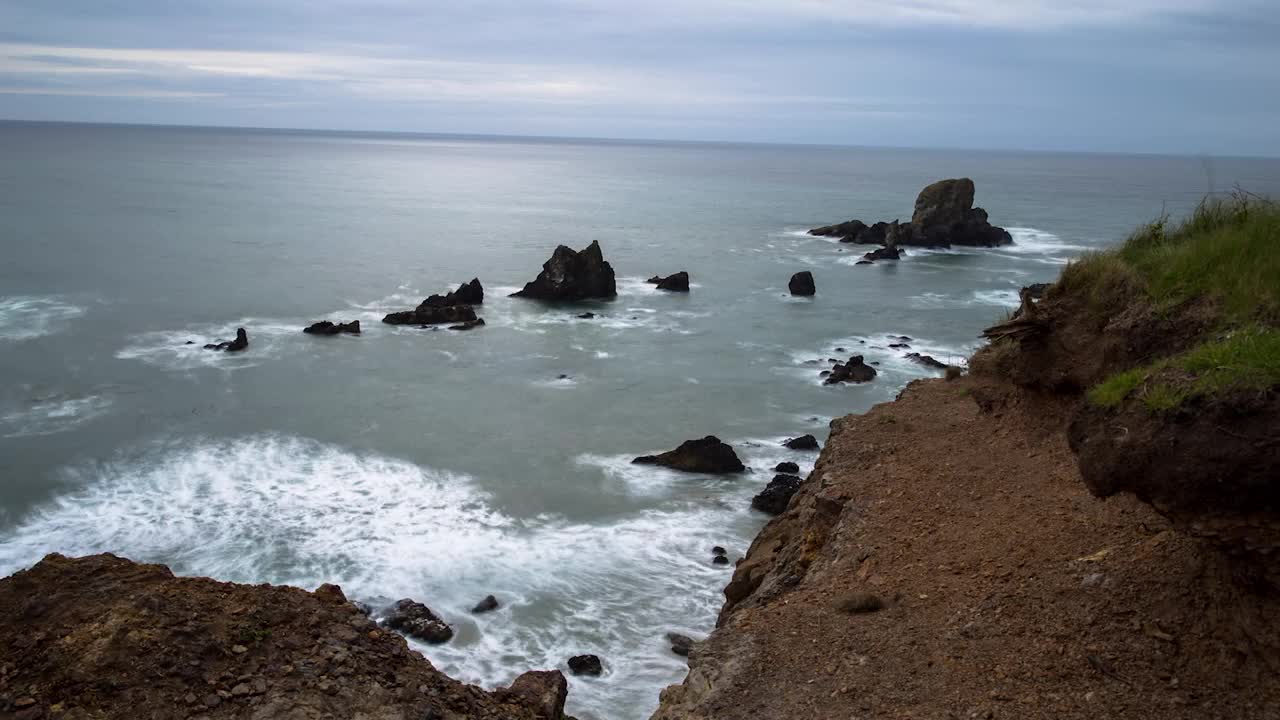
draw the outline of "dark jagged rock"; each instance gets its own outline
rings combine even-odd
[[[777,515],[785,511],[790,500],[799,488],[802,480],[797,475],[779,474],[772,479],[763,491],[755,496],[751,503],[753,508],[772,515]]]
[[[1051,283],[1036,283],[1024,287],[1023,289],[1027,292],[1028,296],[1036,300],[1042,299],[1046,291],[1050,287]]]
[[[774,468],[775,472],[789,474],[796,474],[799,472],[799,468],[798,464],[789,461],[780,463]]]
[[[247,333],[244,328],[238,328],[236,332],[236,336],[234,340],[218,342],[204,345],[204,349],[231,352],[237,352],[244,351],[248,346],[248,340]]]
[[[812,235],[818,236],[837,237],[840,242],[848,243],[857,242],[857,238],[867,229],[867,225],[859,220],[855,219],[843,223],[817,228],[807,231]]]
[[[896,246],[886,246],[864,254],[863,259],[867,261],[884,260],[897,260],[901,258],[901,253]]]
[[[594,319],[596,316],[596,314],[592,312],[585,312],[576,316],[580,319]]]
[[[353,334],[361,334],[360,324],[358,320],[345,323],[335,323],[326,320],[315,323],[309,326],[303,330],[304,333],[318,335],[337,335],[342,333]]]
[[[807,434],[799,437],[789,439],[783,443],[784,447],[794,450],[818,450],[820,447],[818,440],[812,434]]]
[[[985,210],[974,206],[975,187],[973,181],[967,178],[938,181],[924,188],[917,196],[911,223],[902,224],[896,220],[890,223],[877,222],[869,226],[857,219],[808,231],[813,235],[838,236],[842,242],[885,245],[889,247],[915,246],[934,247],[949,247],[953,245],[991,247],[1012,243],[1012,237],[1002,228],[991,225]],[[866,261],[891,258],[865,257]]]
[[[580,300],[590,298],[611,298],[616,296],[616,286],[613,268],[604,258],[598,241],[594,241],[586,248],[577,252],[564,245],[558,246],[535,280],[526,284],[524,288],[512,296],[543,300],[564,301]]]
[[[715,556],[723,556],[727,555],[727,551],[724,547],[720,546],[714,546],[712,549],[712,554]]]
[[[867,365],[863,360],[863,356],[855,355],[850,358],[848,362],[835,365],[823,382],[828,385],[846,382],[858,383],[867,382],[875,378],[877,373],[875,369]]]
[[[653,276],[647,280],[648,283],[656,285],[657,289],[675,292],[689,292],[689,277],[686,271],[681,271],[665,277]]]
[[[937,360],[931,356],[914,352],[907,353],[904,357],[923,366],[935,369],[946,369],[948,365]]]
[[[716,565],[725,565],[729,564],[729,558],[725,555],[715,555],[712,559],[712,563]]]
[[[701,439],[686,441],[674,450],[657,455],[636,457],[632,462],[636,464],[655,464],[687,472],[721,474],[743,472],[745,468],[731,446],[724,443],[714,436],[707,436]]]
[[[692,638],[678,633],[667,633],[666,638],[670,645],[671,651],[677,655],[688,657],[693,649],[695,642]]]
[[[386,626],[428,643],[437,644],[448,641],[453,635],[453,629],[423,604],[407,598],[397,602],[384,622]]]
[[[483,318],[477,318],[473,320],[449,326],[447,329],[455,331],[467,331],[486,324]]]
[[[477,305],[483,303],[483,289],[478,278],[463,284],[456,290],[443,295],[433,294],[424,300],[419,307],[448,307],[462,305]]]
[[[855,265],[869,265],[873,264],[873,261],[864,259],[863,259],[856,262]]]
[[[603,666],[599,657],[593,654],[586,654],[570,657],[567,663],[570,670],[574,675],[583,675],[598,676],[603,673]]]
[[[390,313],[383,318],[384,323],[395,325],[431,325],[451,323],[456,324],[470,323],[476,321],[477,317],[472,307],[468,305],[456,305],[446,306],[428,305],[425,301],[414,310]]]
[[[499,603],[495,596],[489,594],[472,608],[472,613],[477,614],[481,614],[493,611],[499,607]]]
[[[808,271],[801,271],[793,275],[788,284],[788,288],[792,296],[811,296],[815,294],[816,290],[812,274]]]

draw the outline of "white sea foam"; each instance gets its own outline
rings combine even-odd
[[[58,296],[12,296],[0,298],[0,340],[21,341],[28,340],[61,332],[75,319],[85,314],[86,309],[70,303]]]
[[[915,378],[936,376],[939,372],[919,364],[905,357],[908,352],[931,356],[944,363],[965,367],[968,358],[979,346],[978,342],[959,345],[950,345],[919,337],[903,341],[897,334],[881,334],[857,335],[831,340],[824,344],[822,349],[805,351],[789,351],[790,365],[774,369],[780,374],[802,378],[812,384],[822,384],[825,378],[818,373],[832,367],[831,358],[843,362],[853,355],[860,355],[890,382],[904,382]],[[910,346],[905,348],[892,348],[888,345],[904,343]]]
[[[393,600],[402,597],[420,598],[454,625],[459,634],[445,646],[417,646],[439,667],[453,676],[490,687],[505,683],[524,669],[559,667],[572,654],[592,651],[603,656],[610,673],[596,680],[571,678],[570,711],[585,718],[643,718],[655,707],[658,689],[683,677],[686,663],[665,649],[664,632],[712,626],[729,570],[710,564],[709,548],[719,543],[739,555],[758,523],[745,503],[674,502],[599,525],[570,524],[550,517],[519,522],[493,508],[489,497],[467,477],[294,437],[255,436],[158,449],[138,458],[75,469],[65,478],[82,488],[28,514],[0,537],[0,574],[9,574],[53,550],[74,555],[110,551],[140,560],[168,562],[179,572],[245,582],[277,582],[309,587],[337,581],[352,598]],[[472,616],[467,608],[491,592],[505,607],[492,615]],[[729,484],[735,492],[750,493],[754,486]]]
[[[303,337],[301,322],[290,323],[274,320],[246,318],[234,323],[215,325],[190,326],[186,329],[147,332],[132,336],[128,345],[115,352],[118,359],[137,360],[169,371],[186,371],[204,368],[215,368],[230,370],[252,367],[278,355],[289,338]],[[236,328],[245,327],[249,340],[249,349],[232,353],[205,349],[203,345],[235,338]]]
[[[921,309],[933,309],[980,306],[987,305],[1002,307],[1010,306],[1015,307],[1019,304],[1018,291],[1014,289],[993,289],[972,291],[964,295],[951,295],[940,293],[928,292],[909,297],[907,301],[912,308]]]
[[[1020,302],[1018,291],[1013,289],[1002,289],[998,290],[983,290],[973,291],[972,296],[978,303],[1003,307],[1017,307]]]
[[[0,416],[0,437],[13,438],[45,435],[66,431],[105,414],[111,405],[111,399],[98,395],[89,395],[82,397],[49,397],[36,400],[26,407],[8,412]]]

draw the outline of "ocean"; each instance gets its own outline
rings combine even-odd
[[[412,596],[442,614],[458,632],[448,645],[415,647],[454,677],[493,688],[527,669],[563,667],[571,654],[598,653],[607,670],[601,678],[572,678],[568,711],[584,719],[646,718],[663,686],[683,679],[685,660],[668,651],[666,632],[702,637],[712,629],[731,568],[710,563],[715,544],[738,558],[767,518],[748,506],[784,459],[810,470],[817,454],[785,450],[779,442],[809,432],[823,439],[830,419],[891,399],[908,381],[939,374],[907,361],[889,338],[910,335],[911,350],[959,364],[979,345],[978,333],[1015,307],[1020,286],[1052,280],[1072,256],[1116,243],[1141,221],[1184,214],[1208,191],[1280,192],[1280,160],[612,141],[5,123],[0,135],[0,576],[28,566],[47,553],[110,552],[228,581],[341,585],[349,597],[376,604]],[[1016,239],[1008,248],[910,252],[902,261],[854,266],[865,248],[807,236],[804,229],[841,220],[908,220],[917,191],[932,180],[973,177],[980,205]],[[506,296],[534,277],[558,243],[580,248],[598,239],[618,275],[618,299],[558,307]],[[380,318],[474,277],[485,285],[484,327],[464,333],[382,325]],[[709,433],[732,443],[752,472],[730,479],[680,474],[628,461]],[[824,387],[817,372],[855,351],[878,364],[879,377],[864,386]],[[362,321],[362,336],[312,337],[301,328],[321,319]],[[643,278],[683,270],[692,276],[688,295],[657,292]],[[237,326],[247,329],[251,347],[240,355],[205,351],[200,345],[232,336]],[[817,296],[792,298],[786,280],[800,269],[814,273]],[[490,593],[502,609],[476,617],[469,608]]]

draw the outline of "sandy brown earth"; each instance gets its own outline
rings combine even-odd
[[[898,401],[837,421],[820,461],[785,513],[766,526],[734,573],[718,630],[694,650],[688,680],[665,691],[655,720],[762,718],[1223,718],[1280,718],[1280,601],[1236,583],[1231,564],[1212,547],[1171,529],[1161,516],[1128,495],[1098,501],[1085,490],[1065,438],[1066,408],[982,378],[913,382]]]
[[[161,565],[141,565],[108,554],[75,559],[52,554],[31,569],[0,580],[0,718],[126,718],[133,720],[169,718],[231,718],[307,720],[330,718],[377,720],[454,720],[473,717],[500,720],[561,720],[567,685],[559,671],[524,673],[510,688],[489,692],[448,679],[396,634],[380,629],[346,600],[336,586],[323,586],[314,593],[287,587],[235,585],[202,578],[178,578]]]

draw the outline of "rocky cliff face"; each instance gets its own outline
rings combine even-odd
[[[449,679],[409,646],[399,634],[381,629],[345,599],[339,587],[326,585],[312,593],[291,587],[249,586],[173,576],[165,566],[139,564],[107,554],[76,559],[51,554],[32,568],[0,581],[0,718],[232,718],[308,720],[326,718],[366,718],[371,720],[492,718],[496,720],[562,719],[567,685],[559,671],[524,673],[508,688],[490,692]]]
[[[716,631],[693,649],[687,680],[664,691],[655,720],[902,717],[943,718],[1267,718],[1280,706],[1280,602],[1238,584],[1229,560],[1131,495],[1096,500],[1082,481],[1065,433],[1070,405],[1048,394],[1029,393],[996,377],[913,382],[897,401],[836,421],[819,461],[784,513],[767,524],[735,570]],[[985,412],[975,400],[1001,399]]]

